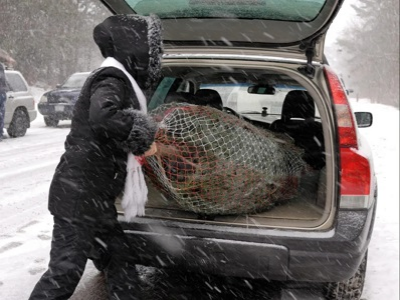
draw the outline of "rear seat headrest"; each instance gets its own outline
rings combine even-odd
[[[190,93],[184,92],[173,92],[169,94],[168,94],[164,101],[164,103],[170,103],[174,102],[181,103],[189,103],[193,104],[193,99],[194,95]]]
[[[307,91],[299,90],[292,90],[287,94],[283,103],[282,112],[282,118],[286,120],[293,118],[302,118],[304,119],[315,118],[315,106],[314,102],[312,98]]]
[[[195,93],[194,98],[194,104],[206,106],[209,106],[217,109],[222,110],[223,106],[223,103],[220,95],[216,90],[208,89],[200,89]]]

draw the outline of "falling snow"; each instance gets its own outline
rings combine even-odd
[[[56,128],[45,127],[43,118],[39,115],[25,137],[16,139],[6,139],[0,145],[0,183],[1,197],[0,204],[0,299],[15,300],[26,299],[35,284],[47,266],[51,238],[52,218],[47,209],[47,197],[50,181],[59,158],[63,151],[63,143],[66,135],[69,131],[69,121],[64,121]],[[374,115],[373,127],[361,129],[362,133],[371,144],[375,159],[375,167],[379,184],[378,211],[370,248],[366,283],[363,298],[370,300],[397,300],[399,296],[399,191],[398,187],[399,177],[399,111],[393,107],[377,104],[371,104],[367,101],[351,102],[355,111],[371,111]],[[78,289],[84,290],[91,286],[100,284],[93,266],[89,264]],[[42,91],[34,88],[37,100]],[[245,282],[243,286],[249,288],[250,282]],[[24,289],[20,288],[20,283],[24,281]],[[213,289],[217,294],[220,287]]]

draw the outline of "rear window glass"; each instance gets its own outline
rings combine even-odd
[[[155,13],[161,18],[221,18],[260,19],[290,21],[311,21],[318,15],[327,0],[228,0],[170,0],[166,1],[152,0],[125,0],[136,13],[146,15],[150,13]]]
[[[204,89],[216,91],[220,98],[222,108],[249,120],[260,123],[269,124],[275,120],[281,118],[283,104],[289,92],[295,90],[306,91],[306,89],[290,77],[286,75],[273,72],[247,69],[232,69],[228,72],[223,70],[204,68],[192,68],[188,74],[188,69],[182,68],[169,68],[164,70],[164,77],[153,91],[149,92],[152,96],[148,106],[150,111],[155,109],[162,104],[173,102],[186,102],[194,104],[201,100],[196,93],[199,90]],[[319,121],[320,116],[316,106],[314,120]]]
[[[283,102],[288,92],[292,90],[306,90],[300,86],[296,86],[274,85],[275,92],[273,94],[253,93],[249,93],[249,88],[253,85],[246,83],[248,84],[220,84],[216,85],[212,84],[205,84],[200,86],[200,89],[212,89],[217,91],[220,95],[225,107],[230,108],[243,115],[261,115],[264,107],[266,107],[269,114],[277,115],[281,114]]]

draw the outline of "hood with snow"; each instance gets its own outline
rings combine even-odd
[[[112,57],[121,63],[137,82],[142,89],[146,89],[159,79],[161,71],[162,41],[161,34],[161,23],[158,17],[154,15],[147,16],[133,15],[115,15],[109,17],[95,27],[93,34],[94,39],[104,58]]]

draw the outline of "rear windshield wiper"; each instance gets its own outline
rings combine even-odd
[[[263,114],[263,112],[255,111],[240,111],[239,114]],[[268,113],[270,112],[266,113],[266,115],[281,115],[278,113]]]
[[[242,114],[261,114],[261,111],[254,111],[248,110],[250,111],[240,111],[237,113]]]

